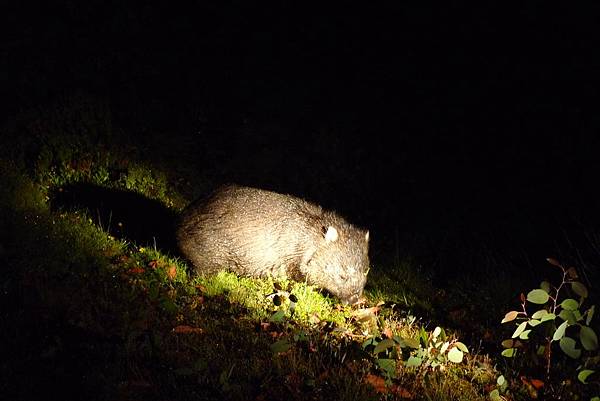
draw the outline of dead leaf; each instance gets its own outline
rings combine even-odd
[[[309,322],[312,324],[317,324],[321,322],[321,320],[319,317],[317,312],[313,312],[309,317]]]
[[[392,338],[393,336],[393,334],[390,328],[388,327],[386,327],[383,331],[383,335],[387,338]]]
[[[377,314],[380,309],[380,307],[376,306],[375,307],[358,309],[355,311],[353,311],[352,315],[355,319],[359,321],[368,320],[372,318]]]
[[[384,393],[384,394],[388,393],[388,388],[386,387],[384,378],[381,377],[376,375],[370,374],[369,373],[365,379],[366,382],[372,386],[377,393]]]
[[[202,333],[202,328],[192,327],[188,325],[180,325],[173,328],[173,332],[180,334],[198,333]]]
[[[139,274],[144,273],[145,270],[140,266],[133,266],[130,270],[129,268],[129,273],[134,274]]]
[[[544,382],[542,380],[536,379],[531,379],[531,384],[532,384],[534,388],[538,389],[538,390],[544,386]]]
[[[520,376],[520,379],[529,394],[530,398],[535,399],[539,398],[538,397],[538,391],[544,384],[541,380],[535,379],[531,379],[531,380],[524,376]]]
[[[167,268],[167,275],[170,280],[174,280],[176,276],[177,272],[176,267],[173,265],[172,265]]]
[[[405,388],[401,387],[397,385],[393,385],[392,387],[391,385],[391,392],[394,394],[399,396],[404,399],[414,399],[414,394],[413,394]]]

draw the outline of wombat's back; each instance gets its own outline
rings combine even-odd
[[[228,185],[217,190],[207,198],[197,201],[185,210],[177,234],[180,247],[185,255],[191,260],[198,271],[211,273],[223,268],[233,268],[237,273],[253,276],[263,276],[269,274],[284,276],[284,272],[279,270],[287,263],[291,263],[302,256],[304,244],[309,243],[320,236],[317,225],[324,212],[320,207],[297,198],[273,192],[247,187]]]

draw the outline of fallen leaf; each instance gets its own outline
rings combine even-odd
[[[319,317],[317,312],[313,312],[309,317],[309,322],[312,324],[316,324],[320,323],[321,319]]]
[[[140,266],[133,266],[129,271],[129,273],[134,274],[139,274],[144,273],[145,270]]]
[[[376,307],[358,309],[352,313],[352,315],[356,320],[360,321],[364,320],[368,320],[374,317],[380,309],[380,307],[374,306]]]
[[[177,272],[176,267],[173,265],[172,265],[168,267],[167,271],[167,275],[170,280],[174,280],[176,276]]]
[[[399,396],[404,399],[414,399],[414,394],[409,391],[406,389],[397,385],[393,385],[391,388],[391,392]]]
[[[202,333],[202,328],[192,327],[188,325],[180,325],[173,328],[173,332],[180,334],[197,333]]]
[[[531,379],[531,384],[532,384],[534,388],[538,389],[538,390],[544,386],[544,382],[542,380],[536,379]]]
[[[393,336],[393,334],[390,328],[388,327],[386,327],[383,331],[383,335],[387,338],[392,338]]]
[[[376,375],[370,374],[368,374],[365,380],[366,382],[372,386],[377,393],[388,393],[388,390],[385,384],[385,380],[381,377]]]

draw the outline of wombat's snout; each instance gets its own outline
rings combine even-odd
[[[358,294],[354,294],[344,300],[344,302],[351,305],[356,304],[359,300],[362,293],[356,293]]]

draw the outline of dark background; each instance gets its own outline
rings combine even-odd
[[[235,182],[296,194],[340,211],[352,221],[371,229],[373,257],[384,261],[414,246],[453,247],[456,242],[495,248],[505,254],[527,252],[536,263],[566,247],[583,248],[598,225],[599,117],[597,109],[599,76],[598,7],[532,1],[516,5],[362,5],[312,6],[304,3],[278,2],[260,7],[253,2],[198,2],[151,4],[143,2],[57,1],[40,4],[8,2],[2,6],[1,72],[3,105],[0,115],[9,125],[27,110],[43,108],[62,97],[77,95],[102,99],[112,117],[113,139],[123,135],[147,148],[150,158],[185,161],[198,173],[189,194],[196,197],[221,182]]]

